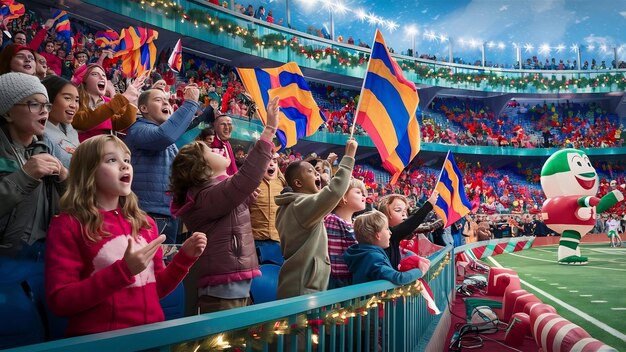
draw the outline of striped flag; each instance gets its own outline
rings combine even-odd
[[[72,39],[70,23],[69,18],[67,12],[60,10],[58,10],[53,14],[52,19],[55,21],[53,26],[57,35],[57,38],[63,39],[63,41],[67,43],[67,50],[68,54],[72,49]]]
[[[277,136],[280,141],[282,148],[288,148],[296,144],[300,138],[314,134],[326,120],[316,103],[298,65],[292,61],[282,66],[267,69],[253,68],[248,69],[236,68],[247,91],[256,103],[261,120],[265,123],[267,115],[266,106],[270,100],[276,96],[280,96],[280,109]]]
[[[0,8],[0,16],[5,24],[12,20],[20,17],[25,14],[25,6],[21,3],[16,2],[12,0],[2,0],[0,3],[2,5]]]
[[[171,55],[168,60],[168,64],[171,69],[176,72],[180,72],[182,67],[182,44],[181,39],[178,39],[178,40],[173,50]]]
[[[105,48],[113,48],[119,44],[119,35],[116,31],[111,29],[106,30],[97,32],[94,38],[95,39],[95,43],[98,47]]]
[[[460,219],[471,211],[472,206],[465,193],[464,185],[462,175],[456,164],[452,154],[449,150],[445,160],[437,183],[435,189],[439,192],[439,196],[433,208],[437,214],[444,222],[444,227],[448,227]]]
[[[419,99],[415,85],[404,78],[401,69],[390,55],[388,51],[382,34],[377,30],[367,71],[364,81],[359,103],[356,122],[360,124],[368,134],[376,146],[383,163],[383,167],[393,175],[391,183],[395,183],[402,172],[420,150],[420,132],[416,115]]]
[[[158,38],[158,32],[154,30],[141,27],[135,27],[131,26],[122,30],[119,37],[119,42],[114,46],[113,50],[117,53],[113,56],[121,58],[122,62],[121,70],[125,77],[136,77],[147,71],[151,70],[154,66],[156,61],[157,51],[154,41]]]

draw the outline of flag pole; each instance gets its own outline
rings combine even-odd
[[[444,160],[444,165],[443,165],[439,175],[438,178],[438,179],[435,185],[435,189],[436,189],[438,184],[439,184],[443,170],[445,166],[445,162],[448,158],[451,152],[451,150],[448,150],[447,155],[446,153],[446,158]]]
[[[376,37],[379,31],[377,27],[376,30],[374,40],[371,47],[370,53],[370,57],[368,60],[365,77],[363,79],[362,87],[360,91],[359,101],[356,108],[356,112],[353,121],[351,128],[350,135],[350,139],[352,139],[354,134],[355,127],[358,116],[359,109],[362,101],[363,94],[363,90],[365,85],[367,74],[369,71],[373,49],[376,42]]]

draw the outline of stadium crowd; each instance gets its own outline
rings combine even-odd
[[[6,200],[0,208],[0,257],[45,262],[46,290],[49,307],[55,314],[69,319],[67,335],[84,335],[164,320],[158,301],[172,291],[198,261],[197,306],[204,313],[250,305],[251,281],[260,275],[256,248],[281,244],[284,260],[278,286],[279,299],[381,278],[392,280],[384,273],[366,280],[354,257],[369,255],[395,271],[401,259],[399,243],[420,231],[436,245],[461,244],[465,230],[486,225],[491,229],[479,236],[551,235],[538,217],[544,198],[537,182],[538,168],[519,165],[515,170],[495,169],[458,159],[474,213],[454,227],[445,228],[432,210],[437,194],[434,190],[439,171],[425,164],[419,157],[404,170],[397,183],[391,184],[374,158],[355,164],[358,144],[348,138],[343,156],[302,155],[289,150],[275,154],[273,140],[278,126],[278,99],[267,104],[268,115],[260,138],[246,150],[231,140],[235,119],[256,119],[255,106],[232,67],[185,54],[183,75],[169,69],[167,49],[159,53],[155,69],[125,78],[119,60],[108,47],[99,45],[100,31],[72,18],[72,41],[58,39],[52,21],[29,11],[23,16],[8,23],[11,40],[5,37],[0,54],[0,193]],[[436,98],[422,116],[422,137],[425,142],[526,148],[556,146],[593,147],[622,146],[621,126],[598,105],[566,102],[531,105],[512,103],[500,117],[476,100]],[[313,82],[310,89],[328,118],[321,130],[349,135],[358,102],[357,93]],[[625,183],[622,164],[616,163],[609,171],[603,164],[596,167],[619,177],[601,179],[600,195]],[[272,11],[240,7],[247,15],[273,22]],[[428,265],[405,272],[398,283],[415,281],[428,269]],[[162,244],[177,244],[180,250],[163,264]],[[179,148],[174,143],[190,130],[198,132],[196,140]],[[320,263],[330,257],[329,267],[312,272],[310,263]],[[283,241],[286,232],[297,241]]]

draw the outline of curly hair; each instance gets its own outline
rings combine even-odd
[[[105,144],[111,142],[128,154],[131,154],[126,144],[114,135],[99,135],[88,139],[81,143],[74,152],[70,165],[66,193],[60,198],[60,207],[62,211],[74,216],[81,224],[83,235],[89,241],[95,242],[112,235],[103,228],[103,217],[98,210],[96,196],[97,189],[96,180],[96,172],[103,161]],[[119,205],[123,217],[131,224],[133,237],[137,237],[139,229],[150,229],[150,224],[147,219],[147,214],[139,208],[138,199],[132,191],[128,196],[120,196]]]
[[[195,141],[182,147],[172,163],[169,189],[173,197],[174,203],[180,205],[184,204],[188,190],[192,187],[208,182],[213,177],[213,172],[206,160],[204,155],[208,147],[204,142],[199,141]]]

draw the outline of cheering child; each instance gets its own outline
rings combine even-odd
[[[158,301],[174,290],[203,251],[207,242],[205,234],[197,232],[184,242],[181,249],[166,268],[163,263],[161,245],[165,239],[165,235],[159,235],[154,220],[138,207],[138,199],[130,189],[133,176],[129,150],[121,140],[111,135],[102,135],[88,139],[78,146],[72,158],[67,191],[61,199],[61,214],[52,220],[48,233],[45,272],[47,299],[51,310],[57,315],[69,318],[66,334],[72,336],[102,332],[162,321],[165,316]]]

